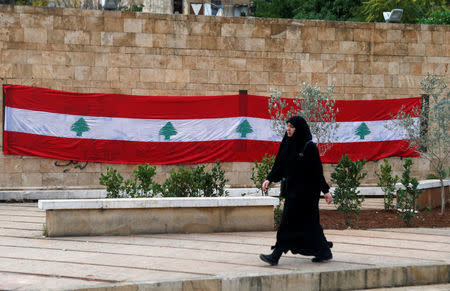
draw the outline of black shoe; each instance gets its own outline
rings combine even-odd
[[[320,252],[322,253],[318,255],[313,258],[312,261],[313,262],[317,263],[318,262],[322,262],[330,260],[333,258],[332,254],[329,248],[324,251]]]
[[[274,248],[272,254],[268,255],[260,254],[260,259],[265,262],[273,266],[278,264],[278,262],[283,252],[278,248]]]
[[[259,256],[261,260],[273,266],[278,264],[279,258],[280,257],[276,258],[273,255],[273,254],[268,255],[260,254],[260,256]]]

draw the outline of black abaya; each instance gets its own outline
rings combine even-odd
[[[284,178],[287,182],[287,188],[282,218],[277,233],[277,241],[274,247],[285,252],[290,251],[295,254],[315,256],[322,256],[330,251],[320,223],[319,209],[318,205],[320,197],[320,192],[327,193],[330,189],[323,176],[323,170],[318,150],[314,143],[310,143],[305,146],[306,142],[312,138],[309,128],[306,122],[303,118],[297,116],[288,120],[295,128],[294,135],[290,138],[285,135],[282,142],[273,167],[271,172],[267,178],[270,182],[277,182]],[[299,158],[299,153],[303,151],[304,148],[303,157]]]

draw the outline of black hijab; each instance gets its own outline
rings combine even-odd
[[[295,128],[295,131],[292,137],[287,139],[291,139],[295,144],[295,148],[297,151],[297,153],[301,151],[304,145],[307,141],[312,140],[312,135],[309,127],[306,121],[303,117],[299,116],[293,116],[287,120],[287,123],[291,123]],[[287,133],[286,136],[287,138]]]
[[[306,121],[303,117],[299,116],[293,116],[285,122],[290,123],[296,128],[292,137],[288,137],[286,132],[283,138],[280,149],[280,156],[283,165],[282,169],[284,177],[290,176],[294,170],[297,159],[298,154],[302,151],[304,146],[307,141],[312,140],[312,135],[309,127]]]

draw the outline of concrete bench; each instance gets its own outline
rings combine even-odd
[[[200,198],[146,198],[124,199],[83,199],[61,200],[39,200],[38,207],[46,211],[46,225],[48,236],[79,236],[102,235],[123,235],[140,234],[173,233],[222,232],[245,231],[273,231],[274,223],[273,215],[274,207],[279,204],[279,199],[271,197],[204,197]]]

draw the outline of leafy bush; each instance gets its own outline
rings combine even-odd
[[[209,176],[205,175],[204,168],[205,170],[205,165],[199,166],[193,169],[188,169],[183,167],[179,167],[177,171],[175,169],[171,169],[170,173],[170,177],[166,180],[162,186],[163,187],[163,191],[162,195],[165,197],[199,197],[202,189],[206,197],[213,189],[204,189],[207,184],[209,184],[207,180],[211,180]]]
[[[187,169],[180,166],[176,172],[173,168],[170,172],[170,177],[166,180],[162,186],[163,187],[163,191],[162,195],[166,197],[199,197],[226,196],[227,192],[223,190],[227,180],[224,177],[224,172],[220,167],[220,163],[217,161],[210,174],[205,171],[205,165],[200,165],[192,169]]]
[[[426,175],[425,179],[439,179],[438,175],[437,177],[436,174],[432,173],[431,173],[430,173]]]
[[[107,195],[106,198],[120,198],[120,194],[121,186],[123,179],[122,175],[115,169],[111,167],[108,167],[107,170],[106,174],[101,174],[99,179],[99,183],[104,186],[106,186]]]
[[[404,221],[407,226],[410,226],[412,223],[411,219],[415,216],[416,206],[416,201],[418,197],[422,190],[417,189],[419,183],[416,178],[410,178],[411,167],[413,163],[411,159],[406,159],[404,165],[403,164],[404,169],[401,181],[403,188],[397,191],[397,215],[401,217]]]
[[[352,224],[352,219],[357,219],[360,211],[360,205],[364,200],[364,196],[358,196],[359,192],[356,188],[360,185],[360,181],[367,175],[367,172],[361,173],[362,170],[365,163],[365,159],[362,161],[353,161],[345,154],[339,161],[333,173],[331,174],[332,182],[337,185],[334,192],[334,202],[338,207],[338,211],[344,212],[345,221],[346,225],[351,226]]]
[[[139,189],[135,179],[126,179],[123,186],[121,186],[121,195],[126,198],[134,198],[139,196]]]
[[[269,156],[268,157],[267,152],[262,159],[260,163],[258,163],[255,159],[254,163],[254,167],[252,167],[251,172],[252,170],[251,178],[257,189],[261,191],[263,195],[267,196],[268,194],[268,190],[264,191],[263,189],[262,191],[262,185],[274,164],[275,158],[275,156]]]
[[[450,10],[446,10],[448,11],[434,11],[429,15],[426,17],[422,17],[418,19],[418,23],[423,24],[445,25],[450,25]]]
[[[398,176],[392,177],[392,167],[386,159],[384,161],[384,165],[380,165],[380,172],[374,171],[379,180],[377,185],[380,186],[384,193],[384,209],[388,211],[394,210],[395,206],[393,202],[395,197],[396,191],[396,184],[400,178]]]
[[[215,166],[212,168],[211,173],[213,181],[214,189],[213,196],[227,196],[229,192],[225,190],[225,185],[229,180],[225,178],[225,172],[221,167],[219,160],[217,160]]]
[[[133,177],[124,181],[123,177],[113,167],[108,167],[106,174],[101,174],[100,179],[100,184],[107,187],[107,198],[148,197],[154,197],[158,195],[166,197],[197,197],[204,196],[208,197],[215,196],[225,196],[229,193],[225,189],[225,184],[228,180],[225,177],[225,173],[218,160],[210,172],[205,171],[205,165],[199,166],[193,169],[187,169],[180,166],[176,172],[173,168],[170,173],[170,177],[161,185],[153,181],[153,178],[156,173],[156,167],[147,164],[143,165],[138,165],[133,172]]]
[[[139,4],[133,3],[129,6],[120,6],[119,9],[120,11],[125,12],[142,12],[143,10],[144,4]]]
[[[154,197],[158,193],[159,193],[161,188],[160,185],[153,181],[153,177],[155,176],[156,172],[156,166],[151,166],[147,164],[143,165],[139,165],[133,170],[134,176],[134,182],[137,186],[137,189],[139,196],[148,197]]]
[[[280,197],[279,198],[279,204],[275,207],[274,212],[274,221],[275,225],[279,226],[280,225],[283,211],[284,202],[284,198]]]
[[[438,12],[449,10],[446,7],[446,0],[429,1],[427,0],[417,0],[413,1],[407,0],[370,0],[362,2],[360,10],[361,16],[364,16],[365,21],[372,22],[384,22],[383,12],[391,11],[393,9],[403,9],[403,13],[401,21],[403,23],[416,23],[420,21],[421,18],[426,19],[435,13],[438,15],[442,15]],[[445,21],[445,12],[443,15]]]

